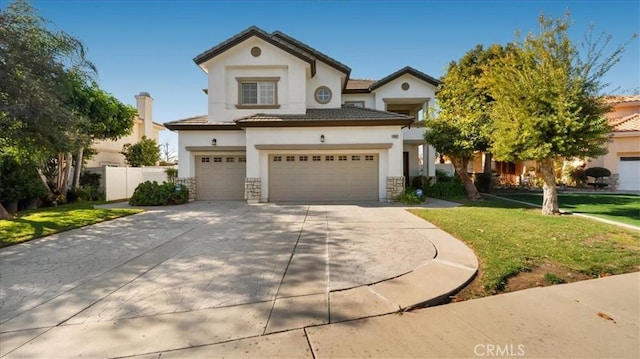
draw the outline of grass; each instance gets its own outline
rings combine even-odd
[[[574,212],[595,216],[601,218],[632,225],[640,227],[640,196],[634,195],[612,194],[559,194],[558,199],[560,208]],[[542,193],[537,194],[500,194],[500,196],[507,198],[521,201],[538,205],[542,205]]]
[[[121,209],[117,208],[109,209],[101,209],[93,208],[93,204],[100,204],[105,202],[87,202],[83,203],[79,203],[19,212],[15,219],[7,220],[0,220],[0,248],[60,232],[108,220],[141,212],[143,210],[135,209]]]
[[[555,216],[543,216],[539,210],[520,204],[498,199],[487,199],[483,201],[473,202],[466,201],[462,207],[443,209],[413,209],[409,211],[430,222],[464,242],[475,251],[480,263],[479,273],[466,298],[491,295],[505,290],[509,279],[521,273],[528,272],[540,267],[558,269],[558,274],[567,271],[591,277],[636,271],[640,269],[640,241],[638,232],[603,223],[569,215]]]

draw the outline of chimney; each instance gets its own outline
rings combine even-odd
[[[152,104],[153,100],[148,92],[141,92],[135,96],[136,100],[136,104],[138,115],[143,121],[143,135],[151,139],[155,139],[153,136],[153,131]]]

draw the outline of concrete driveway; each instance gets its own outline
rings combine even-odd
[[[8,357],[108,356],[119,357],[175,350],[286,331],[293,341],[307,341],[295,329],[387,313],[445,295],[472,279],[478,264],[468,249],[430,224],[406,212],[403,208],[374,203],[358,205],[248,205],[237,202],[194,202],[186,205],[155,210],[67,232],[0,250],[0,355]],[[416,290],[426,276],[424,267],[440,278],[426,290]],[[439,251],[449,252],[454,256],[443,260]]]

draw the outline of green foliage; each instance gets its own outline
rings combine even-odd
[[[489,65],[508,50],[498,45],[493,45],[486,49],[479,45],[469,51],[457,62],[451,62],[443,78],[440,90],[436,95],[439,111],[435,113],[430,113],[426,120],[425,140],[434,146],[437,151],[451,157],[470,159],[475,151],[487,151],[489,144],[489,137],[491,130],[491,118],[489,114],[493,100],[488,87],[483,78]]]
[[[481,202],[469,202],[460,207],[436,210],[411,210],[411,212],[421,217],[469,245],[478,257],[480,265],[476,282],[482,291],[481,295],[493,294],[504,285],[506,279],[518,273],[545,264],[596,277],[601,274],[617,274],[635,271],[640,264],[640,249],[638,245],[637,232],[611,225],[575,216],[546,216],[526,206],[502,200],[485,199]]]
[[[568,33],[570,22],[568,16],[555,20],[541,16],[539,21],[541,33],[528,35],[515,45],[515,49],[504,56],[491,68],[486,77],[494,103],[491,112],[494,124],[492,135],[492,150],[497,159],[510,161],[521,160],[542,160],[559,156],[570,157],[594,157],[605,153],[611,130],[604,115],[609,109],[599,97],[598,91],[603,88],[602,77],[621,57],[622,46],[608,57],[602,60],[601,37],[594,42],[588,36],[587,53],[581,56],[575,44],[571,42]]]
[[[429,182],[428,178],[425,176],[416,176],[411,179],[411,187],[417,189],[423,189]]]
[[[37,176],[35,171],[33,165],[25,162],[19,162],[14,156],[4,153],[0,153],[0,202],[8,202],[43,197],[48,193],[47,189]]]
[[[160,159],[160,151],[159,146],[154,139],[150,139],[143,136],[142,140],[135,144],[126,144],[124,145],[121,153],[125,156],[126,161],[131,167],[151,166],[155,165]]]
[[[493,174],[478,173],[476,174],[475,175],[475,184],[479,191],[483,193],[491,193],[492,188],[493,184]]]
[[[420,204],[424,202],[425,196],[416,194],[415,190],[411,189],[407,189],[406,191],[395,198],[395,200],[404,204]]]
[[[85,171],[81,173],[80,178],[80,185],[82,186],[86,186],[98,188],[100,187],[100,183],[101,175],[102,174]]]
[[[26,1],[18,0],[0,9],[0,126],[0,147],[15,146],[32,154],[43,152],[62,150],[72,147],[74,142],[70,129],[73,125],[74,117],[72,110],[65,105],[68,84],[70,79],[92,75],[96,70],[86,58],[84,46],[79,40],[62,31],[52,31],[50,24],[35,11]]]
[[[442,198],[453,198],[466,196],[467,192],[464,187],[459,177],[452,177],[446,176],[444,180],[440,181],[440,180],[430,184],[424,188],[424,193],[427,197]]]
[[[167,175],[168,182],[173,183],[177,180],[178,176],[178,169],[176,168],[166,168],[164,171]]]
[[[155,181],[145,181],[147,182],[140,183],[135,190],[133,195],[129,201],[129,204],[139,206],[154,206],[173,205],[187,203],[189,198],[189,193],[187,187],[166,182],[159,184]]]
[[[544,277],[545,281],[552,285],[565,283],[565,280],[564,280],[556,275],[556,274],[549,272],[548,272],[544,274]]]
[[[596,179],[604,177],[608,177],[611,176],[611,172],[607,169],[602,167],[588,167],[584,172],[585,176],[592,177]]]

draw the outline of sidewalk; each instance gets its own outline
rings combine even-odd
[[[227,357],[336,358],[421,358],[436,357],[440,358],[499,357],[640,358],[640,272],[622,275],[544,288],[538,288],[408,312],[315,327],[196,348],[164,353],[143,358]]]

